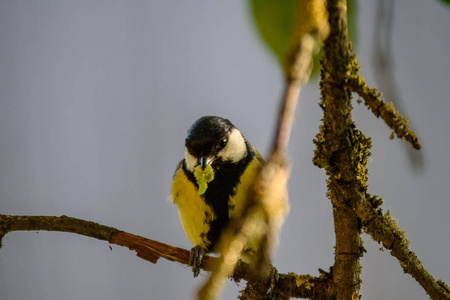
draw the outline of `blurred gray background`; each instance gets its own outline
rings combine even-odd
[[[4,214],[43,215],[66,215],[96,222],[187,249],[191,247],[181,228],[176,207],[166,200],[175,166],[182,157],[184,139],[188,128],[197,117],[210,114],[229,118],[265,156],[268,151],[283,83],[277,63],[262,45],[252,25],[246,1],[50,1],[5,1],[0,1],[0,212]],[[450,57],[450,9],[437,1],[397,0],[392,31],[393,73],[406,115],[410,118],[423,146],[423,167],[413,167],[402,141],[389,139],[390,130],[363,106],[355,104],[354,118],[358,127],[373,140],[373,156],[369,166],[369,191],[384,198],[384,210],[390,209],[411,242],[411,246],[433,277],[450,282],[450,219],[449,184],[450,120]],[[0,298],[5,300],[34,299],[191,299],[204,276],[194,280],[188,268],[162,259],[155,265],[139,259],[129,250],[100,241],[68,233],[42,232],[15,232],[7,235],[0,250]],[[283,228],[274,263],[280,272],[318,275],[318,268],[326,269],[333,264],[334,237],[330,202],[325,196],[325,173],[311,163],[314,147],[312,140],[317,132],[322,113],[318,105],[319,94],[317,78],[302,91],[290,148],[293,166],[289,189],[291,210]],[[426,299],[424,291],[410,276],[403,273],[396,259],[365,235],[366,253],[362,259],[363,299]],[[376,14],[375,1],[358,1],[358,42],[355,50],[369,85],[377,86],[373,70],[374,29]],[[233,299],[244,286],[229,282],[223,299]]]

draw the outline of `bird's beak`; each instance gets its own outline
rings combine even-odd
[[[201,158],[200,156],[199,162],[201,166],[202,170],[204,170],[207,164],[209,164],[214,160],[210,157],[208,157],[202,156]]]

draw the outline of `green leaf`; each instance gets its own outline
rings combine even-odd
[[[291,37],[294,31],[295,21],[297,9],[297,0],[250,0],[250,5],[254,23],[262,39],[271,52],[272,52],[280,63],[283,60],[289,48]]]
[[[288,51],[291,41],[291,37],[295,29],[298,7],[298,0],[249,0],[250,8],[252,15],[254,24],[261,38],[269,50],[275,57],[282,67],[283,62]],[[356,42],[356,0],[347,0],[348,11],[348,23],[349,37],[354,46]],[[322,53],[322,48],[320,51],[314,55],[313,59],[314,65],[311,77],[313,77],[319,73],[320,68],[319,64]],[[440,0],[443,1],[450,1],[450,0]]]
[[[347,4],[348,28],[348,34],[349,38],[353,45],[354,46],[356,45],[357,41],[357,30],[356,28],[357,24],[357,20],[356,15],[358,6],[356,1],[354,0],[347,0]]]
[[[444,4],[450,5],[450,0],[441,0],[441,2],[446,3]]]

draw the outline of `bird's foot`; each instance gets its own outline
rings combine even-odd
[[[190,250],[189,263],[189,265],[192,266],[194,277],[196,277],[199,275],[200,271],[200,266],[202,262],[205,252],[203,248],[200,246],[198,245],[194,247]]]

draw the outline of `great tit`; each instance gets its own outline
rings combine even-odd
[[[173,203],[177,205],[181,224],[187,237],[194,246],[191,250],[190,263],[194,268],[194,276],[198,275],[201,259],[204,253],[213,252],[223,229],[227,226],[230,220],[240,215],[243,210],[248,190],[264,161],[262,157],[258,152],[244,137],[241,133],[229,120],[214,116],[204,116],[193,123],[189,130],[185,143],[184,159],[177,166],[172,183],[169,197]],[[244,251],[252,251],[252,249],[246,249]]]

